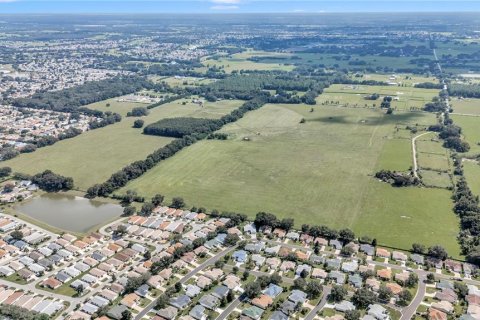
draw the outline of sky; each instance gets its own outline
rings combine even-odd
[[[470,12],[475,11],[480,13],[480,0],[369,0],[229,0],[142,0],[138,1],[126,0],[82,0],[0,0],[0,14],[43,13],[293,13],[364,12]]]

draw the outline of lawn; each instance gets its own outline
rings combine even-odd
[[[377,171],[382,169],[386,170],[399,171],[406,171],[410,169],[413,165],[411,140],[409,139],[393,138],[395,139],[389,139],[385,142],[377,163]]]
[[[143,135],[142,130],[131,128],[135,118],[128,118],[124,117],[121,122],[84,133],[77,137],[61,141],[51,146],[39,149],[33,153],[21,155],[11,160],[4,162],[4,165],[9,166],[15,171],[32,174],[48,169],[60,174],[74,178],[75,187],[80,190],[85,190],[94,184],[107,180],[111,174],[134,161],[143,159],[153,151],[169,143],[173,138]],[[150,110],[149,116],[143,117],[146,125],[164,118],[187,116],[195,117],[218,118],[241,105],[243,101],[235,100],[229,100],[212,103],[206,103],[203,108],[185,99],[166,104]],[[95,105],[106,105],[106,101]],[[112,103],[110,108],[116,108]]]
[[[297,226],[303,223],[326,224],[336,228],[350,227],[359,233],[378,238],[379,243],[408,249],[415,240],[427,244],[438,242],[452,249],[456,246],[455,238],[458,228],[455,216],[451,210],[450,193],[443,190],[433,190],[412,188],[398,189],[377,181],[372,176],[378,167],[379,161],[391,166],[408,169],[411,164],[410,150],[404,142],[396,154],[394,146],[388,146],[386,153],[382,154],[385,144],[390,144],[397,125],[435,123],[434,115],[423,113],[401,113],[386,115],[379,110],[326,107],[315,108],[314,112],[310,112],[311,107],[303,105],[267,105],[260,109],[251,112],[235,123],[228,125],[221,130],[231,136],[228,141],[209,140],[196,143],[155,167],[150,172],[128,184],[121,192],[132,189],[147,197],[160,193],[165,194],[168,200],[175,196],[183,197],[189,206],[203,206],[210,209],[244,212],[252,217],[259,211],[269,211],[281,217],[294,217]],[[433,217],[444,223],[432,226],[431,222]],[[299,123],[302,118],[306,119],[305,123]]]
[[[447,173],[430,170],[420,170],[420,175],[425,186],[431,187],[446,188],[453,187],[452,180],[449,174]]]

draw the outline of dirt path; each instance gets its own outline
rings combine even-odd
[[[423,133],[418,135],[412,138],[412,146],[413,164],[413,171],[415,178],[418,178],[418,166],[417,159],[416,144],[416,140],[420,137],[432,133],[430,132],[425,132]]]

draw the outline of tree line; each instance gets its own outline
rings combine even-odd
[[[179,138],[196,133],[201,134],[214,132],[222,127],[223,123],[221,120],[211,119],[182,117],[178,118],[167,118],[151,124],[147,126],[143,130],[145,134]]]

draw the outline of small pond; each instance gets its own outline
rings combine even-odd
[[[107,203],[75,196],[55,193],[51,193],[38,196],[19,204],[14,208],[20,213],[26,215],[34,219],[60,229],[79,233],[83,233],[98,225],[118,217],[122,214],[122,206],[115,204]]]

